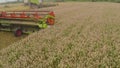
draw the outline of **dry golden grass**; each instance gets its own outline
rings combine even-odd
[[[24,5],[19,3],[17,4],[6,4],[0,5],[0,11],[17,11],[24,10],[28,10],[29,8],[28,6],[24,6]]]
[[[1,50],[0,55],[1,55],[0,60],[0,66],[4,68],[119,68],[120,66],[120,16],[120,12],[119,14],[120,8],[120,4],[112,3],[93,3],[89,2],[81,3],[74,3],[70,2],[72,3],[60,3],[59,6],[55,7],[47,8],[48,9],[52,9],[55,11],[56,15],[56,24],[53,26],[49,28],[42,30],[39,31],[18,42],[17,42],[5,49]]]

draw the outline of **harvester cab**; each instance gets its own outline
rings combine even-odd
[[[43,0],[24,0],[24,4],[27,5],[31,6],[29,7],[35,7],[33,8],[37,7],[38,8],[42,7]]]
[[[38,8],[49,7],[59,5],[54,3],[56,2],[52,0],[51,1],[47,0],[49,1],[41,0],[24,0],[24,3],[28,5],[32,8]]]

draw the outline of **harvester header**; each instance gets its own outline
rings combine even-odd
[[[39,29],[43,28],[47,28],[48,25],[54,25],[55,21],[55,15],[53,11],[1,11],[0,14],[0,30],[3,30],[12,31],[16,32],[15,34],[18,35],[16,34],[17,32],[18,29],[19,30],[18,34],[21,35],[21,33],[30,33],[26,28],[30,26],[34,27],[32,26],[39,28]]]
[[[0,19],[10,19],[8,20],[13,19],[11,20],[15,19],[13,20],[17,19],[15,20],[19,19],[20,20],[36,20],[36,21],[46,18],[48,19],[46,20],[49,25],[53,25],[55,23],[49,20],[53,20],[55,16],[54,12],[52,11],[1,11],[0,14]]]

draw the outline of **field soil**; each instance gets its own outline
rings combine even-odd
[[[59,5],[55,7],[43,8],[39,10],[47,10],[49,9],[55,11],[56,17],[56,24],[46,29],[44,29],[30,35],[24,39],[11,45],[4,49],[0,51],[0,66],[4,68],[119,68],[120,66],[120,11],[120,4],[116,3],[98,2],[68,2],[64,3],[59,3]]]
[[[15,37],[13,32],[6,32],[0,31],[0,50],[7,47],[8,46],[26,37],[26,35],[19,37]]]

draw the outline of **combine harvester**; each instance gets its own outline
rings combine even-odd
[[[10,31],[14,32],[15,36],[20,36],[24,33],[29,34],[33,32],[38,31],[40,29],[47,28],[48,25],[54,25],[55,20],[55,16],[53,11],[6,11],[8,12],[4,11],[1,11],[0,14],[0,30],[5,31]]]
[[[29,5],[32,9],[33,6],[33,8],[37,8],[50,7],[58,5],[59,4],[54,3],[57,1],[51,0],[24,0],[25,5]]]

